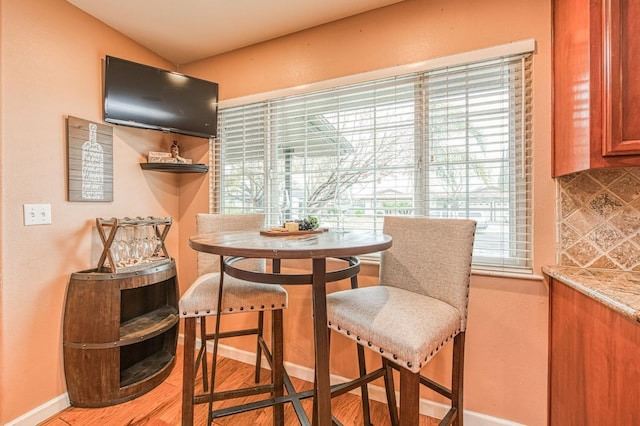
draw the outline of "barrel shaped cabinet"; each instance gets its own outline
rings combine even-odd
[[[72,405],[80,407],[99,407],[117,404],[134,398],[156,387],[168,376],[175,362],[177,340],[179,324],[178,305],[178,288],[175,262],[169,259],[166,263],[133,272],[121,273],[103,273],[92,270],[73,273],[68,284],[63,321],[63,347],[65,376],[69,398]]]

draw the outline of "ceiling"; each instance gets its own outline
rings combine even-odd
[[[111,0],[107,1],[85,0],[66,0],[74,5],[176,65],[184,64],[326,23],[395,3],[402,0],[179,0]]]

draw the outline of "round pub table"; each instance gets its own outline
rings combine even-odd
[[[311,285],[315,352],[315,368],[316,384],[314,394],[317,418],[313,423],[319,426],[328,426],[332,424],[331,407],[331,393],[329,367],[329,338],[326,303],[327,283],[353,277],[358,274],[360,263],[355,256],[387,250],[392,244],[391,236],[372,231],[352,231],[341,233],[330,230],[313,234],[285,235],[274,235],[263,232],[249,231],[222,232],[192,236],[189,241],[190,247],[198,251],[222,256],[224,260],[221,264],[225,273],[235,277],[265,284],[304,285]],[[310,274],[280,274],[280,262],[284,259],[312,259],[312,269]],[[193,419],[193,385],[190,375],[185,374],[183,389],[183,425],[191,424]],[[264,273],[241,269],[239,260],[247,258],[271,259],[273,264],[272,270]],[[192,342],[185,342],[184,369],[190,372],[193,368],[193,364],[188,352],[195,349],[195,336]],[[327,272],[327,261],[330,257],[347,261],[349,266],[343,269]],[[296,409],[299,418],[302,410]]]

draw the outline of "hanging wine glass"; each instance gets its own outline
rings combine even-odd
[[[285,190],[282,192],[282,196],[279,205],[279,222],[282,227],[283,224],[291,219],[291,202],[290,198],[289,191]]]
[[[122,250],[120,244],[119,238],[121,238],[121,234],[117,228],[116,233],[110,247],[111,254],[113,262],[112,268],[116,268],[120,266],[122,259]]]
[[[159,237],[158,228],[156,224],[152,225],[152,235],[153,247],[152,256],[158,257],[162,257],[163,255],[161,253],[163,243],[162,242],[161,238]]]
[[[126,266],[130,261],[131,257],[131,253],[129,244],[128,237],[127,227],[120,227],[117,231],[116,236],[116,240],[115,244],[118,255],[118,266]]]
[[[144,258],[144,246],[143,225],[135,225],[133,228],[133,242],[132,246],[133,250],[133,257],[136,263],[140,263]]]
[[[344,191],[340,191],[336,193],[334,201],[334,205],[337,211],[337,227],[336,231],[339,233],[344,233],[349,232],[346,228],[346,223],[345,223],[348,213],[352,209],[353,203],[351,195],[350,190],[346,190]]]
[[[128,265],[133,263],[133,231],[132,226],[127,225],[120,229],[123,231],[123,237],[122,241],[124,256],[124,264]]]
[[[156,243],[154,238],[153,229],[153,225],[148,224],[143,226],[143,256],[145,260],[151,260],[154,252]]]

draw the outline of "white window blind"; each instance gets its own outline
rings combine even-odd
[[[264,212],[270,224],[280,224],[286,220],[317,216],[323,226],[380,230],[385,215],[408,215],[475,219],[478,223],[473,261],[475,268],[514,272],[531,272],[531,59],[529,55],[512,55],[494,59],[372,81],[221,109],[219,113],[219,138],[213,142],[212,211],[231,213]]]

